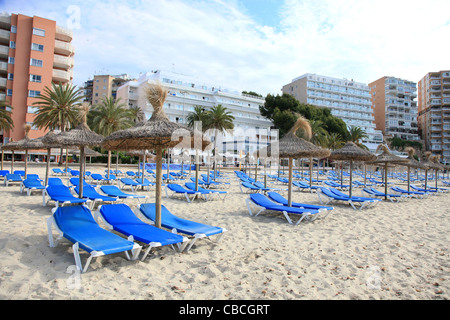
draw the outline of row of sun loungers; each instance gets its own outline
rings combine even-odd
[[[64,238],[73,243],[73,252],[76,265],[80,272],[86,272],[92,259],[96,257],[123,252],[129,260],[137,260],[143,247],[138,242],[147,246],[141,260],[147,257],[152,248],[170,245],[176,245],[178,251],[189,251],[198,239],[219,235],[216,241],[220,241],[223,235],[227,230],[223,228],[208,225],[180,218],[170,213],[166,207],[162,206],[161,221],[162,226],[170,231],[157,228],[141,219],[125,204],[102,205],[93,216],[90,210],[84,205],[63,207],[57,207],[52,210],[52,215],[47,221],[48,234],[50,247],[55,246],[52,228],[56,229],[59,234],[59,239]],[[153,223],[155,219],[155,204],[142,204],[138,206],[139,214],[147,221]],[[79,249],[83,249],[90,254],[83,268],[81,260]],[[108,228],[122,234],[124,238],[101,227],[98,223],[100,217]]]

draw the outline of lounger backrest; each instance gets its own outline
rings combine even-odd
[[[255,203],[263,207],[268,207],[276,205],[265,196],[263,194],[259,193],[253,193],[255,194],[251,194],[250,197]]]
[[[73,197],[73,196],[68,187],[64,185],[49,185],[46,189],[50,197],[55,197],[53,196],[59,197],[57,196]]]
[[[48,180],[48,185],[64,185],[61,179],[56,177],[49,177]]]
[[[288,202],[283,196],[278,193],[274,192],[268,192],[268,195],[271,199],[284,205],[284,204],[288,204]]]
[[[169,210],[163,205],[161,205],[161,225],[165,227],[170,229],[174,227],[179,228],[179,224],[182,223],[183,219],[180,219],[169,212]],[[155,221],[156,217],[155,204],[153,203],[147,203],[145,204],[141,204],[139,208],[142,213],[149,219],[153,221]]]
[[[242,182],[242,185],[245,187],[252,189],[259,189],[259,188],[255,186],[250,183],[246,182]]]
[[[102,180],[104,179],[102,175],[97,173],[93,173],[92,175],[91,173],[91,177],[96,180]]]
[[[122,183],[129,185],[133,185],[135,186],[139,184],[133,180],[129,178],[122,178],[120,179]]]
[[[186,192],[187,190],[180,185],[176,184],[167,184],[167,187],[171,190],[177,192]]]
[[[112,225],[125,224],[144,224],[140,219],[136,217],[136,216],[128,205],[124,204],[111,204],[107,205],[101,205],[100,212],[107,222]]]

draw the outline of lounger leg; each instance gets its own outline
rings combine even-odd
[[[87,264],[84,270],[83,270],[79,253],[79,245],[77,241],[72,247],[76,266],[80,271],[85,272],[89,264],[92,257],[91,255],[89,258]]]
[[[290,219],[286,211],[283,211],[283,213],[289,224],[293,224],[292,220]]]

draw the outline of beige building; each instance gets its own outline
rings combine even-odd
[[[85,83],[84,88],[86,99],[84,99],[94,105],[100,103],[103,98],[107,98],[112,97],[116,100],[117,90],[123,83],[132,80],[127,74],[123,74],[119,75],[95,75],[93,80],[89,80]]]
[[[417,122],[418,112],[417,103],[415,99],[417,96],[417,90],[416,83],[394,77],[389,77],[385,76],[369,84],[372,105],[374,110],[374,114],[376,129],[382,131],[385,136],[390,137],[396,137],[405,140],[420,140],[418,133],[418,126]]]
[[[450,70],[435,72],[430,72],[421,79],[418,84],[418,94],[419,128],[426,145],[426,150],[431,151],[435,154],[443,155],[441,160],[446,163],[450,163]]]

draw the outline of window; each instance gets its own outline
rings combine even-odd
[[[12,89],[7,89],[7,96],[12,96],[12,91],[13,93]]]
[[[11,33],[16,33],[17,27],[12,25],[10,31],[11,29]]]
[[[44,37],[45,35],[45,30],[36,28],[33,28],[33,34],[35,35]]]
[[[36,97],[40,96],[40,91],[33,90],[29,90],[29,97]]]
[[[32,58],[30,64],[32,66],[42,67],[43,65],[43,61],[41,60]]]
[[[8,75],[7,79],[10,80],[14,80],[14,74],[12,73],[8,73]]]
[[[14,64],[15,62],[15,58],[13,57],[8,57],[8,63],[10,64]]]
[[[42,76],[40,75],[35,75],[31,74],[30,77],[30,81],[33,82],[38,82],[40,83],[42,79]]]
[[[37,107],[32,106],[28,106],[27,111],[27,113],[34,114],[40,109]]]
[[[32,43],[31,48],[31,50],[40,51],[38,52],[43,52],[44,50],[44,45],[35,43]]]
[[[16,48],[16,44],[15,41],[10,41],[10,45],[8,46],[12,49],[15,49]]]

